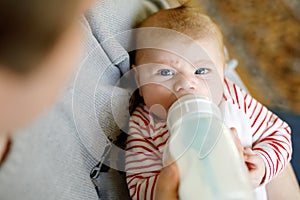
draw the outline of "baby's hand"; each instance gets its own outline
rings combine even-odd
[[[262,182],[264,178],[265,174],[265,164],[262,158],[258,155],[253,152],[251,148],[244,148],[244,156],[245,162],[248,168],[249,172],[249,174],[252,184],[254,187],[258,187]]]
[[[236,129],[232,127],[231,129],[230,127],[230,130],[232,134],[234,142],[241,157],[244,158],[244,147],[242,145],[237,133]]]

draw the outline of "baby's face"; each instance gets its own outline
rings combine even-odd
[[[140,94],[143,98],[146,105],[155,115],[164,120],[170,107],[179,97],[189,94],[193,94],[207,97],[213,101],[218,105],[222,99],[223,91],[223,77],[224,60],[223,53],[217,43],[211,40],[203,40],[197,42],[206,53],[206,54],[188,50],[189,46],[185,44],[183,51],[189,51],[189,59],[184,58],[173,53],[162,50],[155,50],[153,49],[143,50],[138,53],[136,72],[137,72],[136,80],[140,90]]]

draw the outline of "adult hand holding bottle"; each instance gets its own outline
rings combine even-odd
[[[157,183],[155,197],[156,200],[178,200],[178,196],[179,176],[179,172],[176,164],[175,162],[171,164],[162,169],[158,178]]]

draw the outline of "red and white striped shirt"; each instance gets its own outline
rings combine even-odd
[[[289,126],[248,94],[233,83],[225,79],[223,101],[221,105],[224,110],[224,122],[229,128],[233,127],[236,128],[239,138],[244,147],[251,147],[253,151],[260,155],[264,161],[266,166],[266,173],[263,185],[268,182],[274,177],[280,173],[290,160],[292,151],[291,142],[291,131]],[[131,116],[129,124],[129,132],[127,140],[126,163],[127,181],[130,193],[132,199],[146,200],[150,200],[154,199],[156,182],[162,166],[162,156],[165,145],[169,137],[169,133],[165,122],[161,121],[157,122],[150,114],[148,108],[144,105],[139,105]]]

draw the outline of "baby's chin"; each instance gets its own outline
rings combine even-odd
[[[154,114],[159,120],[166,120],[167,118],[167,111],[165,107],[159,104],[156,104],[152,105],[149,109],[150,113]]]

